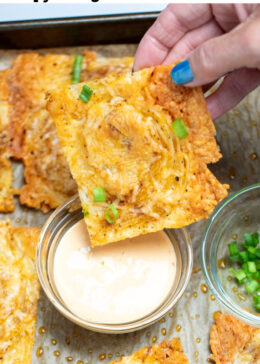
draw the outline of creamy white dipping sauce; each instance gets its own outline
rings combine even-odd
[[[54,280],[61,299],[70,310],[79,317],[88,321],[109,324],[125,323],[139,319],[154,311],[165,299],[172,287],[176,273],[176,255],[170,240],[163,231],[153,233],[91,249],[89,235],[84,220],[80,220],[65,233],[58,245],[54,259]]]

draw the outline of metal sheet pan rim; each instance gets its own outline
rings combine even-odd
[[[74,17],[65,18],[49,19],[40,19],[34,20],[16,21],[4,22],[0,23],[0,31],[8,31],[22,29],[20,30],[27,29],[40,28],[53,27],[66,26],[77,25],[81,25],[95,23],[95,24],[99,23],[122,22],[131,22],[137,20],[150,20],[156,19],[159,13],[157,12],[149,12],[145,13],[137,13],[113,15],[96,16]]]

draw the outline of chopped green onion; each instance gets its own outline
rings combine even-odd
[[[241,251],[239,254],[240,258],[243,263],[247,262],[249,260],[249,256],[247,251]]]
[[[188,131],[182,119],[181,118],[177,118],[171,125],[175,135],[180,139],[182,139],[188,136]]]
[[[254,255],[255,255],[256,248],[252,246],[248,246],[247,249],[248,252]]]
[[[255,262],[257,270],[259,270],[260,272],[260,259],[256,259],[258,260],[255,260]]]
[[[253,274],[254,273],[249,272],[248,265],[249,264],[245,263],[242,265],[242,267],[246,274],[247,278],[252,278]]]
[[[253,242],[254,246],[257,246],[259,242],[259,236],[258,232],[256,232],[252,234],[251,235]]]
[[[260,310],[260,295],[257,295],[253,297],[253,303],[256,309],[259,310]]]
[[[245,289],[250,293],[253,293],[257,291],[260,286],[258,282],[256,281],[258,280],[252,279],[245,285]]]
[[[238,255],[239,251],[238,247],[237,242],[233,242],[229,244],[228,245],[230,256]]]
[[[75,55],[73,68],[72,75],[72,84],[75,84],[80,82],[81,74],[82,65],[83,57],[82,55]]]
[[[84,210],[82,211],[84,216],[88,216],[89,214],[89,212]]]
[[[240,269],[236,271],[234,275],[235,275],[235,276],[239,282],[239,283],[243,283],[246,278],[246,273],[241,269]]]
[[[247,262],[248,270],[250,273],[254,273],[258,270],[256,270],[256,266],[255,262],[249,261]]]
[[[246,245],[251,245],[253,241],[251,234],[247,233],[244,233],[244,237]]]
[[[230,255],[230,262],[236,262],[236,265],[240,266],[240,269],[236,270],[233,267],[229,268],[229,272],[236,278],[239,284],[243,284],[245,289],[248,293],[254,295],[257,291],[257,295],[252,296],[253,302],[254,307],[260,312],[260,257],[259,234],[256,232],[252,234],[246,233],[244,235],[244,243],[238,245],[236,241],[231,242],[228,246]]]
[[[101,187],[97,187],[99,188],[94,188],[93,191],[94,198],[94,202],[105,202],[106,200],[106,196],[105,189]]]
[[[256,259],[256,248],[255,248],[251,246],[247,247],[247,250],[249,254],[249,259],[252,260]]]
[[[253,276],[253,277],[258,279],[260,282],[260,271],[258,271],[254,273]]]
[[[257,246],[257,245],[259,241],[258,233],[251,234],[247,233],[244,234],[245,244],[248,246],[253,246],[253,247]]]
[[[118,217],[118,212],[116,208],[113,204],[112,204],[108,206],[105,212],[105,219],[106,219],[108,223],[113,224]],[[112,214],[112,218],[111,216]]]
[[[231,256],[230,255],[230,260],[233,261],[239,261],[240,259],[240,255],[239,254],[235,254]]]
[[[79,98],[84,102],[87,103],[90,99],[93,92],[93,90],[89,87],[87,85],[83,85]]]
[[[255,254],[259,259],[260,257],[260,248],[256,248]]]
[[[234,276],[236,273],[235,269],[231,267],[230,269],[229,267],[229,272],[233,274]]]

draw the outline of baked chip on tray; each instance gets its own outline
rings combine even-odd
[[[15,206],[14,204],[12,184],[13,182],[12,166],[9,158],[10,156],[7,150],[8,138],[8,130],[10,118],[9,117],[9,111],[8,98],[9,94],[8,89],[6,78],[8,74],[9,70],[0,71],[0,212],[9,212],[13,211]]]
[[[209,114],[201,88],[187,88],[173,84],[170,77],[171,66],[161,66],[119,76],[109,76],[104,79],[88,82],[87,86],[94,91],[87,104],[79,97],[83,88],[83,83],[52,91],[49,96],[48,109],[54,121],[74,178],[77,183],[92,246],[101,245],[165,228],[178,228],[192,223],[208,216],[219,201],[227,195],[227,185],[222,185],[208,169],[206,163],[216,162],[221,156],[214,137],[215,129]],[[171,123],[179,117],[183,120],[190,134],[182,140],[175,136]],[[95,192],[106,194],[106,202],[94,202],[94,194],[96,188],[102,189]],[[85,91],[90,95],[91,91],[85,86]]]
[[[25,185],[21,188],[20,200],[22,204],[39,209],[45,212],[62,204],[70,197],[76,193],[76,184],[72,177],[58,140],[56,130],[51,118],[46,108],[45,93],[49,90],[54,90],[58,87],[70,84],[74,60],[74,55],[61,55],[51,54],[44,56],[37,54],[22,54],[15,59],[8,79],[10,90],[11,118],[10,131],[11,138],[10,151],[15,159],[22,159],[25,167]],[[120,72],[131,69],[133,61],[130,57],[110,59],[97,59],[96,54],[92,52],[85,52],[82,68],[81,80],[86,81],[90,79],[100,78],[109,73]]]
[[[234,316],[218,313],[216,316],[216,324],[213,325],[210,332],[210,344],[212,352],[211,357],[217,364],[260,364],[260,329],[249,325],[241,321]]]
[[[120,360],[113,361],[109,364],[115,364],[119,363],[124,364],[168,364],[187,364],[189,363],[187,358],[183,351],[181,343],[179,338],[173,338],[171,342],[164,341],[151,347],[146,347],[141,349],[130,356],[124,357]]]
[[[0,221],[0,322],[1,326],[0,337],[0,360],[1,364],[9,364],[13,363],[31,364],[31,355],[34,339],[39,292],[40,288],[34,263],[35,252],[40,230],[36,228],[22,227],[12,226],[10,221]]]

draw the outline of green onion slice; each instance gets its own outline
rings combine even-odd
[[[248,267],[248,271],[251,273],[255,273],[257,271],[255,262],[251,261],[248,261],[247,263]]]
[[[246,274],[247,278],[252,278],[253,275],[250,271],[249,273],[248,262],[247,262],[243,264],[242,263],[242,267]]]
[[[239,254],[240,258],[243,263],[246,263],[249,259],[249,255],[247,251],[241,251]]]
[[[257,310],[260,310],[260,295],[257,295],[253,297],[253,301],[254,305]]]
[[[255,260],[255,262],[257,270],[259,270],[260,272],[260,259],[256,259],[258,260]]]
[[[117,210],[115,206],[112,204],[108,206],[105,212],[105,218],[108,223],[113,224],[115,222],[119,215]]]
[[[228,245],[230,256],[233,256],[239,254],[239,250],[238,247],[237,242],[233,242],[229,244]]]
[[[72,84],[75,84],[80,82],[81,74],[82,64],[83,60],[83,56],[81,55],[75,55],[73,68],[72,75],[72,81],[71,79]]]
[[[93,92],[93,90],[89,87],[87,85],[83,85],[79,98],[84,102],[87,103],[90,99]]]
[[[235,270],[232,266],[229,271],[237,280],[239,284],[245,284],[244,288],[248,293],[253,295],[253,304],[256,310],[260,311],[260,253],[259,238],[259,234],[256,232],[252,234],[246,233],[244,235],[244,243],[238,245],[236,241],[231,242],[228,246],[230,257],[230,262],[236,262],[236,265],[240,265],[242,269]],[[253,294],[257,293],[257,295]]]
[[[188,131],[182,119],[181,118],[177,118],[171,125],[175,135],[180,139],[182,139],[188,136]]]
[[[252,237],[251,234],[247,233],[244,233],[244,236],[245,242],[247,245],[251,245],[252,241]]]
[[[251,235],[254,246],[257,246],[259,242],[259,236],[258,232],[256,232]]]
[[[230,258],[231,261],[240,261],[240,255],[238,254],[233,254],[235,255],[231,255]]]
[[[240,269],[235,272],[235,276],[239,282],[239,283],[243,283],[243,282],[246,278],[246,273],[241,269]]]
[[[259,270],[253,274],[254,278],[257,278],[259,281],[260,283],[260,271]]]
[[[259,284],[257,281],[258,280],[252,279],[246,284],[245,288],[249,293],[253,293],[257,291],[260,285]]]
[[[256,248],[252,246],[248,246],[250,247],[247,247],[247,250],[249,254],[249,258],[251,256],[253,259],[256,258]]]
[[[260,248],[256,248],[255,253],[255,254],[259,259],[260,257]]]
[[[94,202],[105,202],[106,200],[106,196],[105,189],[101,187],[97,187],[99,188],[94,188],[93,190]]]

